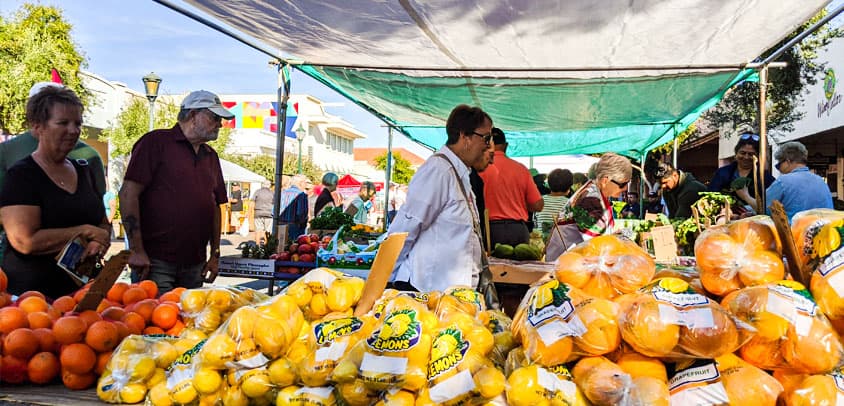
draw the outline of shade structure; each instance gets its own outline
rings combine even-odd
[[[266,178],[260,175],[234,163],[220,158],[220,163],[224,179],[227,182],[236,182],[258,183],[269,182]]]
[[[462,103],[479,106],[489,113],[497,126],[507,131],[511,156],[533,156],[614,151],[637,157],[674,137],[723,96],[730,87],[744,80],[754,80],[753,72],[743,68],[815,14],[828,2],[824,0],[606,0],[599,2],[560,0],[463,0],[395,1],[331,0],[283,2],[268,0],[187,0],[202,11],[278,52],[279,56],[296,63],[296,67],[374,113],[416,141],[437,149],[446,139],[444,124],[453,106]]]

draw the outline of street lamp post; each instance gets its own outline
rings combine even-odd
[[[302,167],[302,143],[307,134],[307,132],[302,122],[300,122],[298,126],[294,131],[298,142],[298,174],[303,174]]]
[[[150,103],[149,112],[149,131],[154,130],[154,103],[158,96],[159,87],[162,80],[160,77],[153,72],[151,72],[142,78],[145,88],[146,96]]]

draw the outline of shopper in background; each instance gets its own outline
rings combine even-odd
[[[619,197],[622,192],[626,191],[632,177],[632,165],[628,159],[614,153],[606,153],[590,169],[590,180],[564,205],[562,217],[566,223],[575,223],[580,231],[583,240],[585,241],[602,234],[610,234],[614,232],[614,221],[610,199]]]
[[[259,189],[255,191],[252,198],[253,202],[253,214],[255,225],[254,241],[259,244],[265,241],[266,233],[272,233],[272,226],[273,192],[270,188],[272,183],[264,181]]]
[[[279,208],[280,206],[278,224],[287,226],[287,233],[286,237],[288,241],[295,241],[300,235],[304,234],[307,226],[308,218],[308,197],[306,191],[308,180],[306,176],[298,173],[291,178],[289,187],[283,190],[280,197]]]
[[[678,218],[690,218],[692,214],[691,206],[701,198],[700,193],[708,191],[706,185],[696,180],[692,174],[675,168],[671,165],[666,163],[661,163],[656,173],[656,177],[660,179],[664,199],[671,219]]]
[[[339,179],[338,175],[332,172],[328,172],[323,175],[321,182],[322,187],[314,205],[314,216],[318,216],[322,212],[325,207],[337,207],[338,205],[333,196],[332,193],[336,191],[337,185]]]
[[[550,193],[543,196],[544,206],[543,210],[537,214],[537,222],[545,236],[548,235],[552,227],[558,219],[561,211],[569,199],[573,179],[573,175],[570,170],[557,168],[551,171],[548,175],[547,180]]]
[[[756,206],[750,201],[755,201],[756,195],[756,191],[754,176],[754,166],[758,167],[757,158],[759,154],[760,142],[759,135],[747,132],[740,135],[739,140],[734,148],[735,156],[735,161],[718,169],[715,173],[708,187],[709,192],[718,192],[734,194],[740,198],[743,202],[753,208]],[[732,182],[741,177],[746,178],[750,181],[746,184],[747,193],[742,198],[732,185]],[[764,185],[759,185],[760,190],[764,189],[770,186],[775,180],[769,172],[765,170],[764,175]],[[756,166],[753,162],[757,162]]]
[[[369,212],[372,206],[371,200],[376,193],[376,186],[371,181],[366,181],[361,184],[359,193],[346,209],[345,212],[352,216],[355,224],[367,224]]]

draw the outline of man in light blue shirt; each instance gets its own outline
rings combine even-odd
[[[778,199],[783,205],[790,221],[796,213],[806,210],[818,208],[833,208],[832,196],[828,186],[822,178],[810,172],[806,165],[808,154],[806,147],[800,142],[793,141],[782,144],[774,157],[777,162],[776,167],[783,174],[773,182],[766,192],[769,206],[767,211],[770,215],[770,203]]]

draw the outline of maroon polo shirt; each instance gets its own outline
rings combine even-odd
[[[146,134],[135,143],[125,177],[144,186],[144,190],[140,196],[140,225],[145,250],[150,258],[183,265],[193,265],[206,261],[206,248],[212,232],[214,215],[220,204],[228,202],[220,163],[216,150],[205,144],[201,145],[197,154],[177,124],[174,128],[155,130]]]

